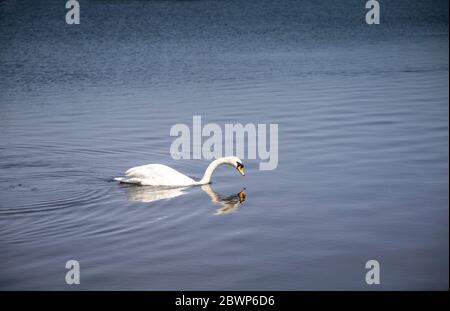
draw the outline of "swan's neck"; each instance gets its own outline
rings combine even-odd
[[[222,158],[218,159],[217,159],[210,163],[205,172],[203,177],[198,183],[199,185],[203,185],[208,184],[211,182],[211,178],[214,171],[217,167],[223,164],[227,164],[228,162]]]

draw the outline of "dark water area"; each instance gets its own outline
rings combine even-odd
[[[449,119],[448,1],[381,1],[381,25],[366,25],[364,1],[81,1],[81,25],[66,25],[64,1],[5,1],[0,1],[0,290],[130,289],[141,290],[293,290],[448,289],[449,235]],[[243,159],[247,170],[245,178],[225,166],[216,170],[211,187],[194,187],[157,193],[146,188],[122,185],[111,180],[130,167],[150,163],[163,163],[199,180],[210,161],[172,159],[170,129],[176,123],[192,124],[193,115],[200,115],[204,123],[275,123],[279,125],[278,168],[270,171],[259,170],[259,160]],[[65,285],[65,263],[74,258],[81,264],[81,284],[76,287]],[[365,263],[374,258],[381,264],[381,284],[375,287],[365,284]],[[238,195],[245,187],[245,202]]]

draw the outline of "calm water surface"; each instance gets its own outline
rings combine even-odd
[[[82,1],[80,26],[69,26],[64,23],[65,7],[60,2],[0,1],[0,289],[74,289],[64,284],[66,260],[75,259],[81,263],[81,284],[75,289],[231,290],[373,289],[364,282],[366,260],[378,259],[382,270],[380,289],[448,289],[449,203],[449,120],[448,1],[383,1],[381,25],[369,26],[364,23],[365,7],[361,1],[217,1]],[[191,124],[193,115],[201,115],[205,123],[279,123],[279,165],[275,171],[260,171],[256,160],[244,160],[248,172],[244,178],[225,166],[216,171],[212,187],[196,187],[164,193],[120,185],[110,180],[130,167],[148,163],[163,163],[199,179],[209,162],[205,160],[173,160],[170,155],[170,127],[177,123]],[[245,202],[237,195],[245,188]]]

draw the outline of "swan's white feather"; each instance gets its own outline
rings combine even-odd
[[[170,167],[160,164],[149,164],[131,168],[125,172],[126,178],[116,179],[123,183],[127,183],[136,184],[147,186],[187,186],[197,184],[194,180]]]

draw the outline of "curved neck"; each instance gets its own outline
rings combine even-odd
[[[219,158],[210,163],[205,172],[203,178],[197,183],[201,185],[209,184],[211,181],[211,177],[215,169],[219,166],[223,164],[227,164],[228,162],[223,158]]]

